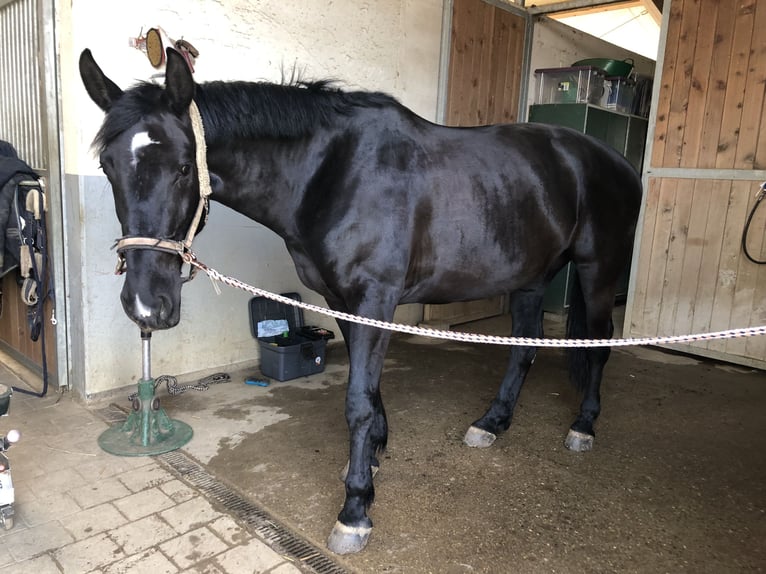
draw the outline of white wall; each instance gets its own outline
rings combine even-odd
[[[58,14],[65,178],[64,192],[69,315],[71,383],[76,393],[86,397],[134,384],[141,373],[139,331],[122,312],[118,299],[123,280],[113,275],[115,255],[109,248],[119,233],[108,182],[99,170],[89,146],[104,115],[89,99],[79,79],[76,62],[83,48],[90,48],[101,68],[123,88],[156,74],[144,54],[128,45],[141,29],[160,26],[170,37],[187,39],[201,52],[196,64],[196,81],[227,79],[281,81],[283,71],[296,66],[307,79],[334,77],[350,87],[387,91],[431,121],[436,115],[442,8],[442,0],[334,0],[198,0],[183,2],[164,0],[135,0],[121,3],[98,0],[59,1]],[[257,361],[257,347],[250,334],[245,304],[250,295],[225,287],[218,296],[204,275],[185,286],[181,324],[173,330],[156,333],[153,338],[153,374],[198,375]],[[301,287],[282,241],[266,229],[215,203],[209,224],[193,246],[204,263],[258,286],[278,292],[297,290],[311,303],[323,304],[321,298]],[[419,306],[406,306],[396,319],[409,322],[419,319]],[[323,324],[335,329],[333,321],[307,316],[306,323]]]

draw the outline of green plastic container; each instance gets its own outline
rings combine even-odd
[[[603,69],[606,73],[606,76],[613,76],[628,77],[634,66],[634,61],[630,57],[624,60],[620,60],[599,58],[592,58],[578,61],[573,64],[573,66],[591,66]]]

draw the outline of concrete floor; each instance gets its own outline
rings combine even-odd
[[[504,372],[507,352],[501,348],[395,336],[387,359],[382,389],[391,431],[389,445],[376,480],[376,501],[369,514],[376,525],[367,549],[357,556],[331,558],[334,563],[356,573],[581,572],[762,572],[766,570],[766,422],[766,377],[763,372],[641,348],[614,349],[602,388],[603,408],[593,452],[578,455],[563,449],[562,440],[577,411],[578,397],[568,386],[562,352],[541,349],[520,399],[513,425],[489,450],[470,449],[461,444],[464,431],[487,407]],[[343,501],[343,487],[337,476],[347,457],[347,435],[343,413],[346,372],[345,347],[329,346],[326,373],[288,382],[273,381],[267,389],[242,384],[245,378],[258,372],[231,372],[232,382],[199,391],[162,399],[170,415],[191,424],[196,435],[183,452],[218,481],[321,549]],[[249,565],[226,570],[210,556],[188,572],[270,572]],[[506,333],[507,318],[471,325],[475,331]],[[248,539],[259,540],[234,513],[230,516]],[[103,424],[84,429],[83,441],[95,439]],[[311,571],[307,565],[284,558],[279,564]],[[0,554],[9,543],[8,534],[0,539]],[[18,450],[18,459],[40,455]],[[170,469],[168,475],[195,490]],[[91,413],[105,406],[89,405]],[[2,431],[11,418],[0,421]]]

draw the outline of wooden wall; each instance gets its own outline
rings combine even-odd
[[[16,272],[12,271],[2,278],[0,285],[2,289],[2,308],[0,312],[0,343],[5,351],[10,353],[27,367],[42,374],[42,342],[40,337],[35,343],[29,336],[29,329],[27,319],[27,307],[21,299],[19,287],[16,280]],[[46,355],[50,382],[56,385],[56,349],[55,328],[50,322],[52,309],[50,301],[46,301],[43,323],[46,337]]]
[[[740,245],[743,228],[761,182],[766,178],[766,71],[766,2],[759,0],[672,0],[670,9],[645,198],[624,331],[633,336],[685,334],[766,324],[766,267],[746,260]],[[766,336],[679,346],[682,350],[766,369]],[[766,208],[761,209],[752,222],[749,249],[757,257],[766,258]]]
[[[523,67],[523,58],[526,18],[479,0],[454,0],[452,21],[447,110],[445,121],[448,125],[468,126],[516,122],[518,117]]]

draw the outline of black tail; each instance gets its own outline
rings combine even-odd
[[[575,269],[567,320],[567,339],[587,339],[587,320],[584,296],[577,271]],[[580,391],[584,391],[588,378],[588,362],[585,348],[568,348],[567,352],[570,380],[574,387]]]

